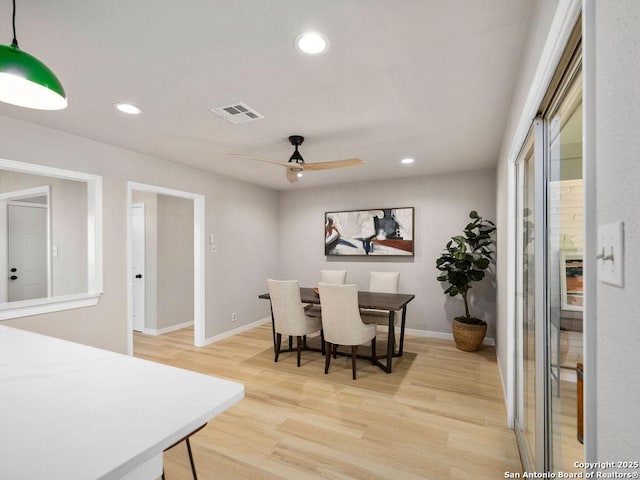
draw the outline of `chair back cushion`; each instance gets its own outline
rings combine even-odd
[[[369,291],[373,292],[390,293],[398,293],[399,276],[400,272],[376,272],[372,271],[370,274],[370,280]]]
[[[325,341],[340,345],[359,345],[370,341],[375,335],[375,325],[363,325],[358,308],[358,288],[356,284],[339,285],[322,282],[318,284],[322,314],[322,322]]]
[[[320,270],[320,282],[326,283],[337,284],[345,284],[347,271],[345,270]]]

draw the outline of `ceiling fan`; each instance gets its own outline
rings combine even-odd
[[[349,167],[364,164],[363,160],[356,158],[326,162],[306,163],[297,148],[304,142],[304,137],[299,135],[293,135],[288,137],[295,150],[287,162],[282,162],[264,159],[259,157],[230,153],[229,155],[237,157],[260,161],[282,166],[286,168],[286,176],[290,183],[296,182],[303,171],[310,171]]]

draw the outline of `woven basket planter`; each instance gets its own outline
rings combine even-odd
[[[469,324],[461,322],[454,318],[452,328],[454,340],[458,349],[469,352],[475,351],[479,349],[485,336],[487,329],[487,324],[481,325]]]

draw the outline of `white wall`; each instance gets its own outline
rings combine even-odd
[[[126,262],[127,196],[127,181],[158,185],[178,190],[203,194],[206,198],[206,235],[214,234],[217,240],[218,253],[206,252],[206,315],[205,336],[209,338],[226,331],[268,316],[269,304],[256,297],[265,290],[265,279],[278,271],[274,252],[278,251],[278,204],[276,192],[206,172],[28,123],[0,116],[0,157],[15,160],[64,168],[103,176],[104,204],[104,292],[97,306],[63,312],[4,321],[4,325],[13,326],[116,351],[126,352],[128,335],[126,314],[127,282]],[[238,322],[231,323],[231,312],[237,312]]]
[[[157,195],[157,263],[158,267],[157,278],[158,291],[157,300],[157,329],[161,330],[194,321],[194,294],[193,231],[194,227],[193,216],[193,200],[161,195]]]
[[[279,199],[280,219],[279,261],[281,278],[296,279],[304,286],[313,286],[319,281],[319,269],[344,269],[348,271],[347,282],[356,283],[363,289],[368,289],[370,271],[400,271],[400,291],[415,294],[417,298],[409,304],[407,311],[407,328],[450,334],[452,317],[464,314],[461,297],[451,299],[444,295],[442,286],[436,279],[438,272],[435,268],[435,261],[451,236],[461,233],[468,220],[469,211],[476,209],[484,218],[495,219],[495,171],[490,169],[431,176],[282,192]],[[324,252],[324,212],[331,211],[378,208],[415,207],[415,257],[325,257]],[[495,293],[492,276],[488,276],[482,283],[473,287],[474,301],[473,314],[489,321],[488,338],[494,337],[495,315]]]
[[[556,0],[542,0],[535,3],[531,13],[533,17],[522,54],[519,79],[513,93],[510,115],[506,124],[505,133],[497,165],[496,202],[497,243],[504,247],[498,249],[496,271],[497,299],[497,321],[496,344],[497,356],[507,403],[507,414],[509,423],[512,424],[513,416],[512,400],[513,396],[514,352],[513,342],[514,336],[514,320],[509,311],[509,282],[512,280],[509,275],[509,263],[513,264],[512,255],[507,247],[509,243],[509,223],[510,215],[516,215],[508,209],[514,192],[509,190],[509,183],[514,174],[509,158],[518,126],[545,42],[558,4]]]
[[[637,85],[640,74],[640,3],[635,0],[595,1],[595,44],[596,48],[595,79],[595,105],[596,121],[595,156],[597,164],[597,223],[600,225],[624,220],[625,234],[624,287],[620,288],[597,283],[597,333],[596,400],[597,456],[594,460],[605,461],[639,457],[640,441],[640,320],[637,295],[640,290],[640,258],[637,254],[640,244],[640,135],[640,90]]]

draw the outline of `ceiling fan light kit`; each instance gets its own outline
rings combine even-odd
[[[67,107],[66,95],[61,83],[53,72],[43,63],[33,56],[21,50],[18,45],[15,32],[15,0],[13,0],[13,40],[10,46],[0,44],[0,101],[22,107],[44,110],[59,110]]]

